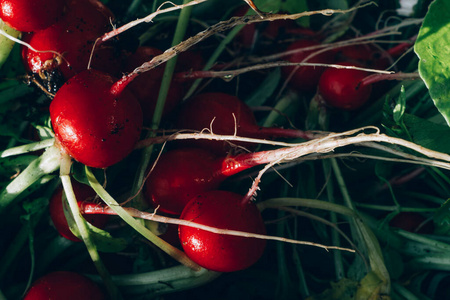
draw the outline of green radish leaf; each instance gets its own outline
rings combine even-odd
[[[416,116],[408,114],[404,114],[403,121],[413,141],[414,142],[424,147],[437,151],[446,153],[450,153],[450,128],[445,125],[434,123]]]
[[[429,90],[430,95],[439,111],[444,117],[450,126],[450,49],[446,44],[450,39],[450,22],[448,22],[450,15],[450,1],[446,0],[435,0],[430,6],[428,12],[420,29],[417,40],[415,44],[414,49],[419,58],[419,74]]]

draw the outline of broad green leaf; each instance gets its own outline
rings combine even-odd
[[[450,46],[450,1],[446,0],[435,0],[431,5],[419,32],[417,40],[414,49],[419,58],[419,73],[429,90],[430,95],[439,111],[444,117],[450,126]]]
[[[12,49],[15,43],[15,42],[6,36],[2,34],[0,34],[0,67],[3,65]],[[16,38],[20,35],[19,31],[13,29],[7,25],[0,19],[0,31],[5,33],[15,38]]]
[[[406,127],[414,142],[422,146],[433,150],[442,152],[446,153],[450,153],[450,128],[447,126],[431,122],[413,115],[408,114],[404,114],[403,121]]]

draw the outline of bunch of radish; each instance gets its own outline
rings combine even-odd
[[[52,173],[61,166],[61,178],[65,179],[71,175],[71,162],[86,166],[84,175],[89,178],[90,168],[107,170],[128,159],[134,150],[145,144],[144,125],[152,126],[160,89],[165,75],[164,67],[154,59],[170,53],[147,45],[128,51],[116,47],[114,42],[98,39],[114,29],[115,15],[99,0],[41,0],[39,5],[23,0],[0,0],[0,18],[14,29],[23,32],[21,54],[23,64],[30,77],[52,97],[48,109],[54,141],[31,167],[17,177],[30,177],[29,186],[41,179],[32,169],[39,167],[41,172]],[[139,207],[149,208],[182,221],[196,223],[197,227],[184,223],[178,226],[177,235],[184,254],[162,242],[156,246],[169,248],[171,255],[185,258],[194,270],[202,268],[215,272],[234,272],[251,267],[262,257],[266,248],[266,240],[262,238],[237,236],[212,232],[200,228],[201,226],[262,236],[267,233],[263,218],[254,198],[258,182],[254,184],[246,196],[223,188],[222,184],[232,176],[250,169],[281,161],[292,152],[288,149],[263,150],[255,152],[259,145],[254,140],[312,140],[325,135],[291,128],[266,127],[259,124],[250,106],[234,94],[210,90],[193,94],[183,101],[188,90],[184,82],[173,79],[170,84],[162,114],[174,129],[194,133],[209,132],[213,135],[239,137],[243,141],[214,139],[190,139],[174,142],[148,165],[139,166],[148,171],[139,188],[144,196]],[[325,49],[315,33],[290,24],[290,31],[306,37],[291,44],[286,50],[291,53],[283,58],[290,63],[315,63],[321,66],[286,66],[281,68],[281,74],[293,90],[318,95],[330,106],[345,110],[358,110],[371,98],[373,81],[367,84],[364,79],[371,74],[365,69],[374,67],[379,58],[354,56],[351,47]],[[98,200],[99,196],[112,208],[116,204],[90,179],[93,189],[75,180],[63,181],[63,186],[56,189],[49,201],[49,214],[57,231],[68,240],[90,242],[82,228],[75,235],[68,224],[80,226],[76,220],[84,220],[95,227],[104,228],[110,218],[100,210],[106,205]],[[65,298],[103,299],[104,295],[93,283],[80,275],[66,272],[58,272],[42,277],[31,286],[24,299]],[[188,55],[178,64],[177,73],[201,69],[205,64]],[[26,187],[6,186],[0,197],[6,196],[0,206],[0,213],[17,197],[7,190],[26,190]],[[278,35],[280,22],[268,25],[266,35],[273,39]],[[79,290],[71,291],[60,289],[68,281]],[[80,290],[84,292],[92,290],[92,294],[77,295]],[[246,47],[250,47],[247,40],[241,36]],[[89,212],[88,206],[99,206]],[[42,165],[50,166],[42,172]],[[357,49],[356,54],[365,54]],[[70,214],[73,220],[66,219]]]

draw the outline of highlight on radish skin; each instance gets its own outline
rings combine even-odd
[[[106,168],[124,159],[133,149],[140,136],[143,121],[141,108],[133,94],[126,89],[117,94],[111,91],[116,79],[106,73],[94,70],[86,70],[76,75],[70,79],[59,89],[50,105],[50,118],[57,142],[66,152],[76,160],[88,166],[98,168]]]
[[[29,32],[41,30],[46,28],[57,22],[62,17],[66,1],[58,0],[41,0],[37,1],[23,0],[0,0],[0,19],[16,30],[24,32]]]
[[[179,225],[179,235],[182,246],[185,252],[194,262],[207,269],[220,272],[231,272],[245,269],[257,262],[264,252],[266,241],[261,239],[218,234],[187,226]],[[232,192],[226,191],[213,190],[199,194],[188,202],[181,215],[180,219],[192,221],[201,224],[218,228],[241,231],[260,234],[266,234],[264,222],[256,205],[252,202],[243,202],[243,196]]]

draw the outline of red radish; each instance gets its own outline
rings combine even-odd
[[[319,92],[327,104],[334,107],[346,110],[356,110],[366,103],[371,94],[372,86],[370,85],[362,85],[361,81],[370,74],[365,71],[353,69],[332,68],[328,68],[322,75],[319,82],[318,92]],[[349,65],[351,64],[341,63],[341,65]]]
[[[50,216],[57,231],[64,237],[72,241],[77,242],[82,241],[74,235],[70,229],[66,218],[64,213],[63,202],[63,190],[60,186],[53,194],[50,200],[49,205]],[[92,201],[96,195],[95,191],[88,186],[84,184],[79,183],[76,181],[72,182],[74,192],[79,205],[79,206],[84,204],[84,202],[92,203]],[[86,221],[98,228],[103,228],[106,224],[109,218],[107,215],[83,215]]]
[[[24,36],[24,41],[30,44],[34,49],[48,52],[36,52],[24,46],[22,49],[22,56],[25,66],[30,72],[38,74],[41,78],[51,80],[54,72],[60,72],[65,81],[77,73],[87,68],[93,45],[96,39],[111,27],[110,23],[113,18],[113,14],[99,0],[67,0],[68,11],[58,22],[47,28]],[[91,66],[95,69],[103,70],[112,74],[116,73],[119,69],[119,65],[116,60],[113,47],[106,45],[97,46],[93,56]],[[48,49],[62,55],[60,57]]]
[[[306,67],[288,66],[282,68],[282,72],[285,78],[287,78],[293,74],[289,82],[292,87],[301,91],[311,91],[316,89],[321,75],[325,69],[324,67]],[[308,57],[320,49],[314,50],[306,50],[289,55],[286,59],[287,61],[295,63],[317,63],[328,64],[333,62],[335,51],[330,51],[322,52],[309,58]],[[311,47],[320,45],[320,43],[314,40],[309,40],[305,39],[303,40],[299,40],[291,44],[287,49],[288,51]]]
[[[161,155],[146,182],[145,187],[145,194],[146,198],[154,207],[163,212],[172,214],[179,215],[188,201],[202,191],[216,189],[224,179],[226,177],[218,172],[222,159],[218,159],[215,155],[205,149],[189,148],[169,151]]]
[[[94,70],[86,70],[76,75],[70,79],[59,89],[50,105],[50,116],[56,139],[62,148],[66,152],[76,160],[88,166],[99,168],[105,168],[118,162],[124,158],[133,150],[135,143],[139,140],[142,127],[142,112],[138,102],[131,92],[126,89],[118,90],[115,86],[116,79],[106,73]]]
[[[242,154],[234,156],[217,156],[205,149],[199,148],[181,148],[168,151],[161,155],[146,181],[144,189],[145,197],[149,203],[160,211],[176,215],[180,214],[188,201],[193,197],[202,192],[216,189],[226,178],[255,166],[267,163],[276,158],[277,152],[265,151],[253,153]]]
[[[350,63],[351,64],[362,65],[370,67],[379,69],[383,69],[387,68],[390,64],[390,60],[387,53],[385,53],[379,48],[372,44],[351,44],[353,45],[345,46],[341,47],[335,50],[337,52],[336,56],[336,60]]]
[[[245,269],[257,262],[264,252],[266,241],[262,239],[259,239],[218,234],[191,227],[179,225],[179,235],[182,246],[185,252],[194,262],[207,269],[220,272],[231,272]],[[216,228],[241,231],[259,234],[266,234],[264,222],[258,209],[254,203],[250,202],[243,202],[243,196],[238,194],[226,191],[215,190],[202,193],[193,198],[186,206],[181,215],[180,219],[191,221]]]
[[[130,90],[135,94],[141,105],[145,122],[151,122],[155,109],[164,70],[164,66],[159,66],[144,73],[135,78],[129,85]],[[154,57],[163,53],[164,52],[156,48],[145,46],[141,46],[132,55],[128,57],[125,63],[126,64],[125,71],[130,72],[144,63],[151,60]],[[164,114],[166,114],[173,110],[182,99],[183,95],[183,88],[181,84],[175,81],[172,81],[166,100],[164,110]]]
[[[65,1],[61,0],[42,0],[38,1],[22,0],[0,0],[0,18],[11,27],[19,31],[26,32],[36,31],[44,29],[57,22],[59,18],[63,15],[64,5],[65,7]]]
[[[273,127],[262,127],[258,125],[252,111],[245,103],[235,96],[223,93],[204,93],[193,97],[183,104],[180,110],[176,116],[176,126],[180,129],[190,129],[200,131],[206,129],[212,129],[213,133],[221,135],[232,135],[236,133],[237,136],[244,137],[259,138],[263,139],[277,137],[310,139],[311,137],[306,133],[299,130],[277,128]],[[222,154],[227,153],[230,149],[230,144],[222,141],[191,140],[182,142],[186,145],[206,148],[218,154]],[[237,142],[232,143],[245,147],[252,148],[252,144]]]
[[[56,271],[48,274],[36,280],[25,295],[24,300],[44,300],[53,299],[76,300],[82,299],[87,300],[102,300],[107,298],[98,285],[86,277],[77,273],[65,271]]]

